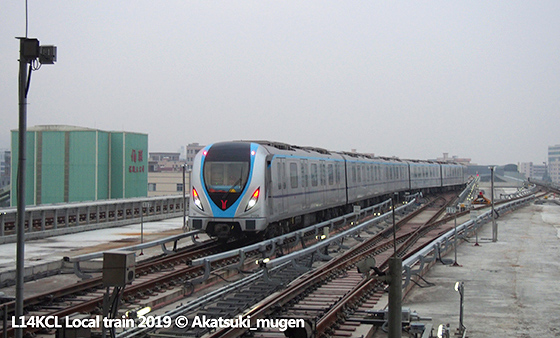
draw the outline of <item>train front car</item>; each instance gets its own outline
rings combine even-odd
[[[226,238],[237,235],[246,231],[261,231],[266,228],[265,185],[265,166],[267,153],[263,147],[255,143],[245,142],[224,142],[208,146],[199,152],[195,158],[191,178],[191,192],[189,212],[189,223],[191,230],[202,229],[211,236]]]

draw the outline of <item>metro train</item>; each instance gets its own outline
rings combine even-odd
[[[217,143],[207,146],[196,155],[191,176],[191,188],[189,214],[189,225],[191,229],[201,229],[211,236],[225,238],[242,235],[259,235],[270,237],[332,217],[350,212],[354,205],[366,206],[372,205],[393,192],[407,192],[452,189],[466,184],[466,167],[460,164],[415,160],[402,160],[395,158],[382,158],[356,153],[333,152],[318,148],[304,147],[266,141],[236,141]]]

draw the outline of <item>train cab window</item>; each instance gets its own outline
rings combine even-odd
[[[247,181],[249,172],[249,162],[214,162],[206,161],[204,168],[204,181],[209,192],[225,192],[234,191],[238,192],[242,190]]]
[[[229,203],[234,203],[241,195],[249,179],[249,175],[251,164],[251,154],[250,145],[246,143],[233,144],[227,143],[217,143],[209,148],[205,157],[202,170],[204,184],[209,196],[216,205],[225,205],[220,201],[228,199]]]
[[[334,169],[333,164],[329,164],[328,167],[328,179],[329,185],[333,185],[334,183]]]
[[[297,164],[295,163],[290,163],[290,176],[291,188],[294,189],[298,188],[298,175]]]
[[[313,187],[318,186],[318,173],[317,164],[313,163],[311,165],[311,183]]]
[[[203,171],[203,178],[205,186],[209,193],[240,193],[243,189],[248,181],[250,168],[250,150],[249,145],[243,144],[238,144],[234,145],[228,144],[214,144],[208,151],[204,162]]]

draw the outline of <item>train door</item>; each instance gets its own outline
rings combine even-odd
[[[327,183],[326,176],[326,164],[325,160],[320,160],[319,172],[320,176],[320,186],[321,194],[320,192],[321,200],[321,205],[324,206],[327,204],[326,197],[326,181]]]
[[[272,162],[273,156],[268,154],[266,162],[265,175],[265,187],[267,202],[267,216],[273,215],[274,213],[274,207],[273,202],[274,204],[273,192],[274,186],[273,188],[272,171]]]
[[[307,210],[305,209],[309,209],[310,202],[309,197],[309,174],[308,159],[302,159],[300,163],[301,165],[301,185],[303,193],[302,205],[302,209]]]
[[[277,168],[276,187],[278,192],[276,200],[277,214],[280,215],[285,213],[288,209],[288,200],[286,197],[287,193],[286,192],[287,188],[286,179],[286,158],[278,158],[277,163]]]

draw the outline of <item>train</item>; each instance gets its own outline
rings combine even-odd
[[[268,238],[302,227],[350,212],[357,205],[365,207],[376,203],[390,194],[420,191],[450,190],[466,185],[467,171],[464,165],[454,163],[379,157],[351,152],[335,152],[319,148],[298,146],[273,141],[231,141],[211,144],[202,149],[195,157],[191,174],[190,200],[188,221],[190,229],[203,231],[211,236],[223,239],[240,236],[261,236]]]

